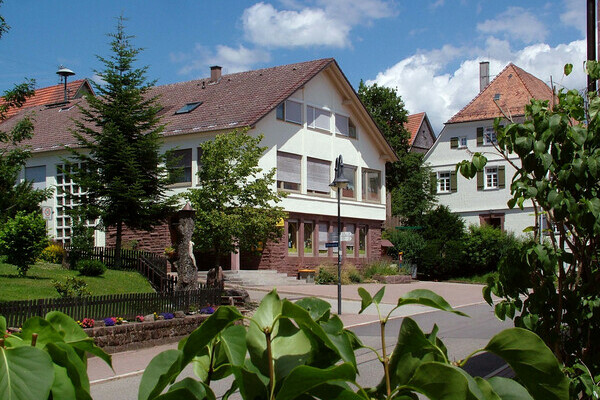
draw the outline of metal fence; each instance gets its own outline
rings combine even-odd
[[[201,284],[198,290],[171,292],[123,294],[69,298],[40,299],[19,301],[0,302],[0,314],[6,318],[8,326],[15,327],[21,326],[28,318],[35,316],[44,317],[49,311],[61,311],[76,320],[83,320],[83,318],[102,319],[110,317],[121,317],[132,321],[136,315],[145,315],[155,313],[196,310],[209,305],[220,304],[222,291],[218,288],[209,288]]]

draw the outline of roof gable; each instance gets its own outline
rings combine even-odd
[[[60,84],[58,85],[37,89],[36,88],[34,95],[26,100],[22,107],[23,108],[61,103],[64,102],[64,84]],[[81,79],[67,83],[67,92],[69,100],[81,97],[84,93],[88,92],[93,94],[93,90],[87,79]],[[6,117],[7,119],[19,112],[20,108],[11,108],[7,110]],[[0,98],[0,104],[5,104],[4,98]]]
[[[412,114],[407,116],[407,120],[404,124],[404,128],[410,133],[409,146],[413,144],[425,117],[425,112],[420,112],[422,113]]]
[[[548,100],[552,100],[552,91],[544,82],[520,68],[510,62],[494,79],[486,88],[482,91],[467,105],[450,119],[445,123],[449,124],[480,120],[492,119],[503,116],[500,107],[507,115],[514,116],[520,116],[524,115],[525,106],[530,103],[530,99]],[[494,98],[497,94],[501,95],[497,102],[494,102]]]

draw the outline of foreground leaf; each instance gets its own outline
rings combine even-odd
[[[294,369],[283,382],[282,386],[277,395],[276,400],[291,400],[314,388],[326,383],[333,381],[353,382],[356,378],[355,368],[350,364],[345,363],[338,366],[327,369],[321,369],[308,366],[300,366]]]
[[[7,349],[0,347],[0,399],[7,400],[24,400],[47,399],[54,380],[54,370],[52,361],[49,355],[41,349],[34,347],[27,346]]]
[[[407,385],[411,389],[425,395],[432,400],[476,400],[476,398],[470,390],[468,382],[461,372],[456,367],[449,365],[436,362],[428,362],[421,364]]]
[[[55,364],[66,369],[67,375],[75,389],[76,399],[81,400],[91,400],[90,391],[90,385],[86,365],[76,353],[74,349],[66,343],[60,342],[56,343],[48,343],[45,347]]]
[[[183,353],[179,350],[167,350],[154,357],[146,368],[143,375],[139,386],[138,399],[143,400],[154,399],[165,389],[167,385],[175,379],[182,370],[182,363]]]
[[[413,304],[423,305],[445,311],[454,313],[458,315],[467,317],[469,316],[457,310],[454,310],[444,298],[429,290],[425,289],[416,289],[399,298],[397,305],[399,307],[404,305]]]

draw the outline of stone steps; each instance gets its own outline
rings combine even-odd
[[[233,271],[228,270],[223,271],[225,276],[225,283],[228,284],[243,286],[273,286],[296,285],[300,285],[307,284],[305,280],[299,280],[295,277],[290,277],[284,273],[280,273],[274,270],[247,270]],[[207,271],[199,271],[199,280],[202,282],[206,282]]]

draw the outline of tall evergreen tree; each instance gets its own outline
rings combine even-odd
[[[83,119],[75,121],[76,127],[73,133],[82,150],[72,149],[72,155],[76,161],[70,162],[70,176],[88,195],[81,198],[81,206],[86,217],[90,219],[100,218],[101,224],[104,228],[112,227],[116,228],[116,267],[120,266],[120,254],[123,227],[148,230],[164,219],[173,208],[174,200],[167,197],[165,191],[168,180],[164,154],[160,153],[162,126],[158,114],[160,107],[156,97],[146,96],[153,83],[146,80],[147,67],[137,68],[133,66],[141,49],[133,47],[130,42],[131,36],[126,36],[122,17],[117,23],[117,32],[109,35],[112,39],[110,44],[112,53],[108,58],[97,56],[104,66],[104,70],[95,72],[104,84],[94,84],[97,96],[87,95],[87,105],[79,108]]]

